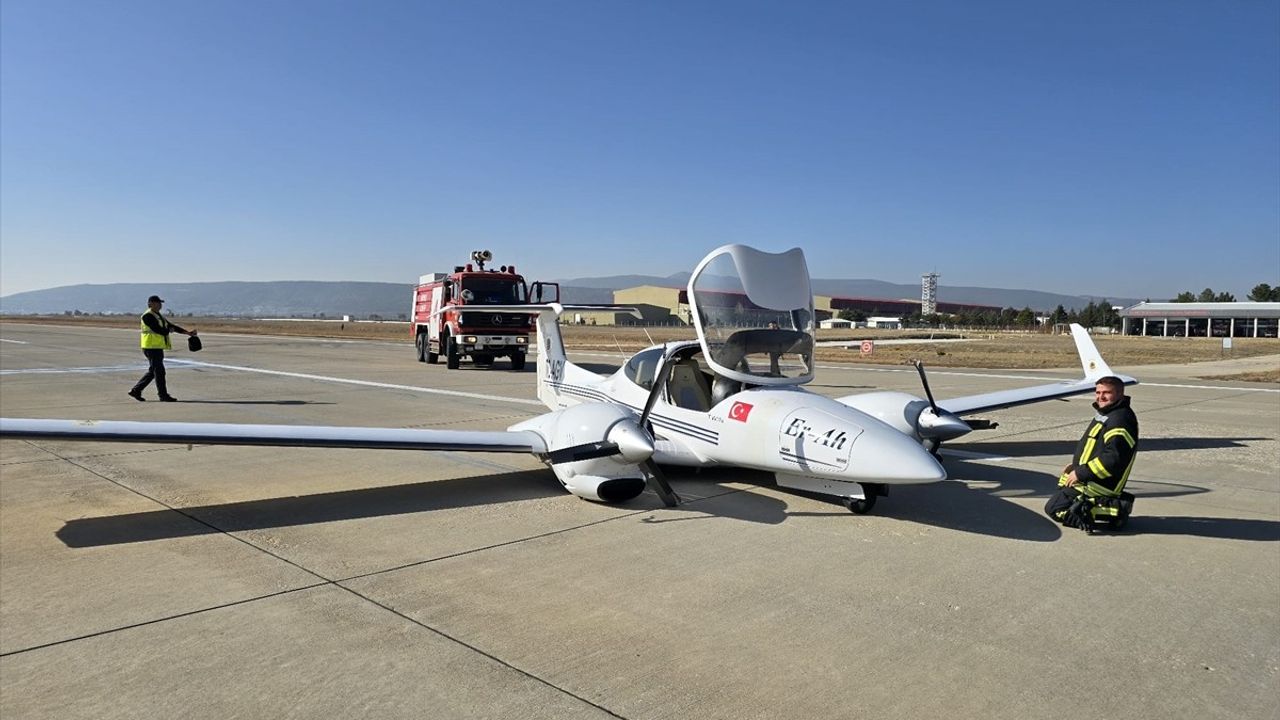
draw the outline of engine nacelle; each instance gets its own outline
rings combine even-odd
[[[936,415],[927,400],[903,392],[880,391],[841,397],[836,401],[865,413],[916,439],[934,444],[959,437],[971,431],[970,425],[954,414],[943,410]]]
[[[517,424],[508,429],[533,431],[543,438],[549,451],[544,458],[564,487],[573,494],[584,499],[613,503],[629,500],[638,496],[646,488],[646,476],[639,465],[653,454],[653,444],[647,433],[639,427],[635,413],[621,406],[599,402],[576,405]]]

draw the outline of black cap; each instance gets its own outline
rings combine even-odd
[[[164,302],[160,297],[156,295],[151,295],[147,301],[148,303],[155,302],[163,303]]]

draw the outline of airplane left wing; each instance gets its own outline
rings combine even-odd
[[[532,431],[456,431],[416,429],[330,426],[303,426],[167,422],[101,421],[0,418],[0,438],[53,439],[164,443],[419,450],[442,450],[541,454],[547,452],[546,442]]]

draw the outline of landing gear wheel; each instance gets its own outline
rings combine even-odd
[[[874,508],[877,500],[877,496],[873,494],[868,494],[864,499],[850,498],[846,499],[845,505],[852,513],[861,515],[866,514]]]
[[[460,354],[455,340],[452,336],[448,336],[445,341],[446,347],[446,364],[448,369],[458,369],[460,365]]]
[[[523,351],[517,351],[512,354],[511,359],[511,369],[518,371],[524,369],[526,362],[526,353]]]

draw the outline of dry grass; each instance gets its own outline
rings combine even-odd
[[[876,344],[873,354],[862,356],[857,345],[860,341],[929,337],[928,331],[832,330],[819,332],[819,340],[848,340],[853,349],[821,347],[816,351],[819,361],[877,365],[900,364],[916,358],[933,367],[1005,368],[1016,369],[1075,367],[1079,361],[1070,336],[1035,333],[936,333],[937,338],[967,337],[966,342],[929,342],[899,345]],[[1280,340],[1272,338],[1234,338],[1231,352],[1223,353],[1220,338],[1163,338],[1096,336],[1095,343],[1109,363],[1119,368],[1151,364],[1181,364],[1280,354]],[[176,317],[178,324],[204,332],[368,339],[411,342],[406,323],[279,321]],[[562,331],[567,345],[573,349],[633,352],[656,342],[695,338],[692,328],[647,328],[599,326],[565,326]],[[136,328],[138,321],[132,316],[30,317],[5,317],[8,322]],[[1275,382],[1280,374],[1280,356],[1275,369],[1249,373],[1233,379]]]

